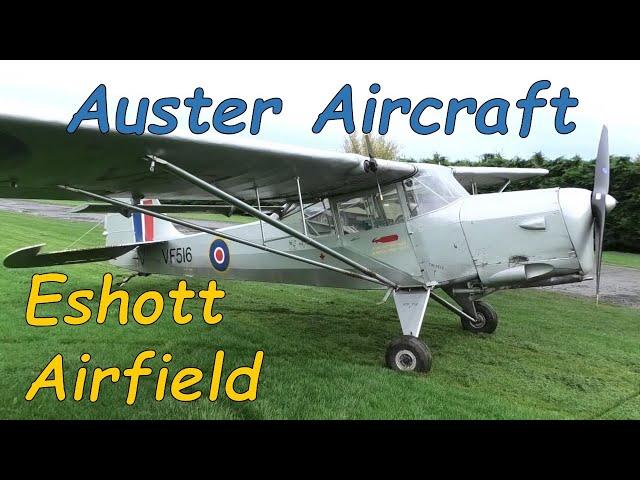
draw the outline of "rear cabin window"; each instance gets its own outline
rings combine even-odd
[[[336,229],[335,222],[329,201],[326,199],[311,205],[305,205],[304,212],[308,235],[314,237],[336,234]],[[283,218],[282,222],[292,227],[301,232],[303,231],[299,205],[294,210]]]
[[[335,235],[336,231],[334,218],[328,199],[323,199],[325,200],[309,206],[305,206],[304,211],[307,228],[309,235],[314,236]]]

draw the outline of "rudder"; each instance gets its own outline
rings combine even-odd
[[[147,215],[137,212],[132,212],[130,216],[128,217],[115,213],[110,213],[105,216],[105,226],[106,246],[168,240],[185,236],[177,230],[172,223]],[[140,206],[151,205],[160,205],[159,199],[141,199]],[[124,200],[119,200],[131,202],[129,199]]]

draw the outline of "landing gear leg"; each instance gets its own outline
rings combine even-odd
[[[403,335],[392,340],[388,346],[385,357],[387,366],[393,370],[402,371],[427,372],[431,369],[432,359],[430,351],[426,344],[418,338],[431,291],[430,289],[416,289],[412,290],[394,290],[394,298],[403,333]]]
[[[487,302],[480,300],[473,300],[469,295],[452,295],[452,292],[446,291],[462,308],[464,312],[472,318],[464,316],[460,316],[462,327],[465,330],[475,333],[493,333],[496,329],[498,325],[498,315],[494,308]]]

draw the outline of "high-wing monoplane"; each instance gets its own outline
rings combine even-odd
[[[593,192],[568,187],[506,192],[509,182],[548,173],[545,169],[457,167],[387,161],[361,155],[226,142],[205,142],[149,135],[128,136],[82,128],[70,136],[62,124],[0,116],[0,198],[91,199],[99,201],[80,210],[105,213],[106,246],[89,249],[43,253],[41,244],[11,252],[3,261],[7,268],[36,267],[107,260],[136,274],[168,274],[348,288],[386,290],[384,300],[393,295],[402,332],[387,348],[386,363],[390,368],[403,371],[429,371],[432,361],[430,350],[419,337],[429,300],[436,301],[459,317],[464,330],[493,334],[498,324],[498,314],[483,298],[496,290],[563,284],[591,279],[595,269],[596,291],[599,286],[605,216],[617,203],[609,194],[609,160],[607,130],[603,128],[598,150]],[[208,207],[200,205],[163,205],[158,199],[204,201],[214,199],[257,218],[253,223],[214,229],[168,215],[175,211]],[[478,187],[500,186],[497,193],[477,194]],[[192,228],[198,233],[182,234],[174,225]]]

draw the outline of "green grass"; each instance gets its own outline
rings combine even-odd
[[[603,254],[603,263],[611,265],[621,266],[633,268],[640,269],[640,254],[629,253],[623,252],[605,251]]]
[[[640,310],[602,304],[596,309],[592,300],[581,300],[544,291],[519,290],[494,294],[488,298],[502,316],[496,334],[476,336],[462,330],[457,320],[440,306],[431,304],[422,332],[434,355],[433,371],[427,375],[394,373],[383,366],[385,344],[400,332],[392,301],[376,306],[383,293],[225,281],[220,282],[228,296],[217,303],[225,319],[213,327],[202,322],[200,299],[189,304],[195,320],[181,327],[172,321],[170,307],[153,326],[118,325],[112,313],[103,326],[93,320],[83,326],[60,325],[43,329],[27,326],[24,315],[31,275],[35,272],[59,271],[69,274],[69,282],[58,289],[65,294],[76,288],[99,288],[105,270],[121,276],[124,272],[104,263],[31,270],[7,270],[0,266],[0,340],[0,418],[182,418],[191,419],[372,418],[505,419],[524,418],[640,418]],[[146,348],[173,354],[170,376],[183,366],[196,366],[205,372],[204,390],[216,350],[226,351],[224,377],[236,366],[249,364],[257,349],[266,352],[256,402],[231,403],[223,393],[215,403],[205,399],[185,404],[169,397],[158,403],[153,397],[156,373],[162,363],[158,358],[148,362],[155,374],[142,379],[137,402],[132,407],[125,404],[128,381],[103,385],[98,402],[73,401],[70,394],[81,354],[88,351],[92,357],[89,366],[128,368],[136,355]],[[0,212],[0,256],[22,246],[46,241],[49,248],[63,247],[86,230],[88,225]],[[25,393],[42,368],[57,352],[64,355],[68,399],[59,403],[51,391],[40,392],[31,403],[24,400]],[[163,276],[133,279],[126,287],[134,299],[149,288],[166,292],[177,284],[177,278]],[[81,243],[99,245],[103,239],[96,230]],[[206,286],[206,279],[188,279],[189,286],[197,290]],[[67,310],[56,305],[58,315]]]

